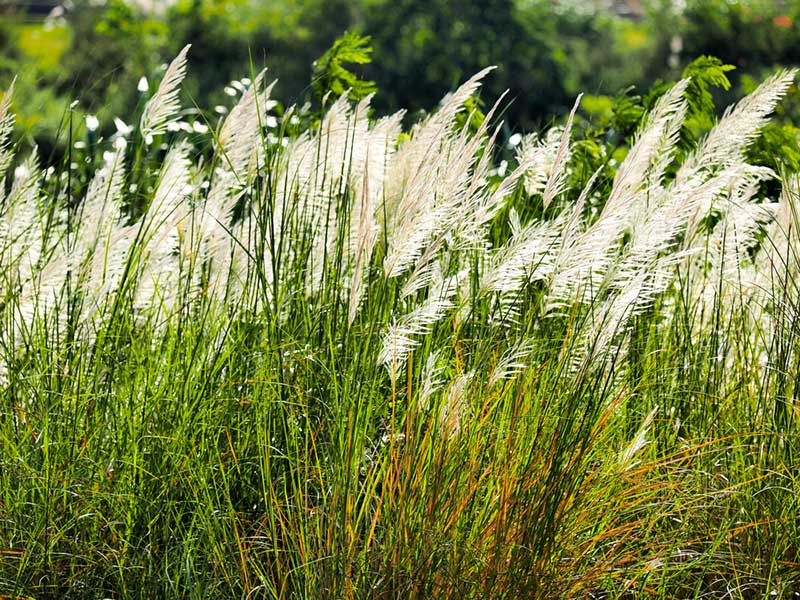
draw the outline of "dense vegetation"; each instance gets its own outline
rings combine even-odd
[[[736,67],[730,92],[716,94],[723,107],[749,92],[775,68],[797,64],[800,45],[800,4],[795,0],[686,0],[684,9],[675,8],[682,3],[660,0],[645,0],[642,20],[621,19],[606,11],[589,10],[590,0],[302,0],[179,0],[160,13],[139,13],[125,0],[67,0],[72,10],[41,23],[0,7],[0,82],[4,88],[17,75],[18,134],[33,136],[48,162],[54,149],[59,157],[64,151],[63,116],[71,102],[79,99],[78,112],[101,116],[101,135],[111,135],[113,116],[125,118],[141,108],[142,95],[136,89],[141,76],[155,82],[163,75],[161,64],[187,44],[192,44],[193,68],[186,82],[186,112],[201,111],[205,119],[216,122],[215,106],[230,106],[224,89],[240,79],[250,56],[257,70],[267,66],[279,80],[272,96],[283,105],[318,102],[309,80],[310,66],[346,29],[371,36],[374,63],[360,66],[358,72],[381,89],[372,106],[384,115],[404,108],[413,115],[430,109],[446,93],[487,65],[499,66],[486,85],[484,97],[494,99],[510,89],[502,140],[519,131],[535,131],[552,124],[553,117],[567,115],[578,93],[586,93],[579,115],[593,119],[611,114],[614,95],[632,84],[642,93],[660,80],[673,82],[696,56],[711,54]],[[795,102],[785,105],[783,110],[796,117]]]
[[[218,125],[183,112],[178,98],[191,51],[184,47],[157,85],[152,79],[134,116],[65,114],[66,156],[50,167],[14,136],[13,88],[0,101],[0,174],[5,176],[0,224],[0,595],[27,598],[365,598],[796,597],[800,588],[799,364],[800,181],[791,173],[792,149],[758,136],[779,102],[794,86],[794,71],[777,71],[716,122],[711,90],[729,86],[723,62],[702,57],[674,84],[660,84],[644,96],[622,95],[604,126],[577,122],[580,97],[563,126],[500,143],[502,103],[480,110],[478,88],[495,74],[481,70],[410,128],[403,113],[374,117],[370,82],[348,70],[368,57],[364,39],[346,35],[316,65],[318,106],[280,108],[263,72],[236,81],[243,92]]]

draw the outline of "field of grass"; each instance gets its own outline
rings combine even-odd
[[[331,99],[319,122],[294,109],[276,119],[263,73],[244,82],[239,102],[220,123],[184,123],[177,96],[188,63],[185,50],[174,60],[133,124],[120,122],[110,140],[91,135],[97,124],[64,118],[73,153],[61,168],[42,168],[35,150],[11,139],[13,89],[0,102],[0,247],[0,598],[800,598],[800,272],[800,181],[744,162],[745,151],[794,80],[795,72],[778,73],[731,109],[688,155],[676,150],[686,111],[686,79],[670,87],[646,117],[606,196],[598,199],[593,176],[579,195],[566,184],[572,169],[571,119],[545,136],[524,136],[510,168],[496,163],[498,118],[464,119],[465,105],[490,73],[478,73],[409,130],[400,114],[373,119],[366,100]],[[195,149],[198,136],[208,138],[214,154]]]

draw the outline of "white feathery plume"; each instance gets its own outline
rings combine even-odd
[[[178,247],[178,232],[174,229],[188,214],[189,209],[185,202],[192,190],[190,183],[190,165],[188,156],[191,146],[184,140],[170,150],[164,160],[157,185],[148,209],[142,218],[149,234],[146,241],[151,250],[162,252],[169,252]]]
[[[42,251],[42,234],[41,209],[39,197],[41,173],[38,162],[38,152],[35,147],[25,161],[15,170],[14,179],[10,193],[0,215],[0,256],[6,266],[12,266],[16,269],[18,283],[23,283],[31,278]]]
[[[191,45],[186,45],[169,65],[156,91],[146,104],[140,119],[140,133],[145,140],[151,140],[152,136],[166,133],[168,124],[175,121],[180,107],[179,97],[180,87],[186,74],[187,54]]]
[[[580,295],[585,303],[592,303],[614,263],[614,253],[619,247],[621,236],[626,229],[634,236],[643,223],[650,223],[652,230],[637,236],[643,243],[648,259],[664,249],[663,244],[652,248],[647,246],[647,234],[654,233],[662,239],[671,239],[683,213],[678,205],[665,203],[659,187],[664,170],[670,161],[686,111],[685,90],[689,80],[681,80],[659,100],[639,133],[631,149],[617,172],[611,192],[597,221],[583,234],[573,238],[575,243],[566,248],[559,258],[556,276],[551,284],[549,303],[550,308],[560,307]],[[657,209],[661,216],[670,217],[674,228],[651,217]],[[666,207],[657,208],[655,198],[661,198]],[[636,277],[635,271],[628,269],[628,280]],[[642,259],[634,262],[640,266],[648,261]]]
[[[433,281],[435,273],[435,267],[436,263],[432,262],[426,262],[417,266],[401,289],[400,293],[400,297],[404,299],[431,285]],[[423,258],[418,262],[422,263]],[[438,252],[438,245],[436,249]]]
[[[413,128],[410,139],[398,149],[387,183],[384,205],[387,217],[386,228],[390,246],[384,261],[384,270],[387,277],[396,277],[407,271],[424,252],[425,247],[438,233],[447,229],[448,220],[456,219],[466,211],[458,212],[469,197],[472,168],[475,164],[477,151],[484,142],[483,135],[488,125],[488,118],[484,121],[476,134],[472,137],[465,128],[456,135],[452,135],[456,114],[461,111],[466,100],[479,86],[481,78],[490,70],[486,69],[477,74],[446,99],[438,111]]]
[[[360,302],[364,275],[369,267],[375,245],[381,234],[382,215],[378,215],[378,209],[382,207],[388,167],[394,158],[395,148],[401,129],[401,124],[404,113],[399,112],[387,117],[382,118],[369,129],[365,136],[365,144],[359,144],[353,153],[353,163],[350,168],[349,186],[351,190],[362,190],[360,201],[352,203],[350,216],[349,249],[350,255],[348,259],[353,265],[353,276],[351,280],[350,302]],[[364,108],[363,121],[368,123]],[[361,117],[361,113],[357,113],[357,119]],[[354,297],[352,289],[357,289]],[[359,306],[355,306],[353,310],[357,311]]]
[[[591,304],[601,289],[615,263],[623,233],[628,230],[646,246],[647,234],[655,232],[663,242],[648,254],[648,259],[665,249],[664,243],[672,240],[685,213],[679,202],[667,200],[660,186],[664,170],[670,161],[686,111],[686,102],[683,98],[688,80],[682,80],[668,91],[658,102],[638,134],[633,145],[618,171],[610,194],[598,219],[584,233],[577,235],[575,226],[568,227],[570,243],[564,245],[558,259],[548,294],[547,307],[549,311],[557,310],[580,298],[584,303]],[[670,217],[669,225],[652,218],[656,214]],[[596,173],[581,195],[584,200],[597,174]],[[647,233],[635,234],[647,222],[651,226]],[[629,271],[628,280],[636,275]],[[638,260],[637,265],[648,261]]]
[[[491,150],[499,130],[499,126],[487,140],[485,136],[490,121],[499,104],[495,105],[473,135],[465,127],[457,135],[451,135],[437,157],[440,162],[426,165],[427,171],[423,177],[416,177],[415,182],[426,182],[415,197],[429,199],[416,205],[401,205],[401,209],[414,209],[416,213],[397,213],[394,221],[402,223],[395,229],[384,265],[389,277],[396,277],[414,265],[419,273],[420,262],[424,263],[432,248],[443,247],[445,240],[452,249],[480,250],[485,247],[485,226],[494,216],[523,173],[523,169],[518,169],[504,180],[493,193],[488,188],[488,176],[491,164]],[[484,153],[477,158],[482,147]]]
[[[747,194],[762,181],[773,175],[769,170],[743,164],[745,150],[758,135],[759,130],[768,120],[769,115],[794,81],[796,70],[783,70],[763,82],[755,91],[727,110],[722,118],[680,168],[670,188],[671,193],[691,194],[701,181],[713,175],[714,170],[722,170],[730,178],[729,189],[739,186],[741,192],[729,194],[727,201],[719,204],[714,201],[724,192],[724,185],[718,194],[701,196],[699,201],[695,201],[685,238],[685,247],[702,248],[705,240],[697,234],[701,220],[713,210],[719,211],[725,220],[738,195]],[[734,236],[733,246],[722,244],[719,237],[709,239],[712,252],[710,258],[712,265],[711,273],[700,280],[697,295],[700,306],[709,306],[718,292],[710,277],[725,277],[726,271],[732,277],[740,277],[739,270],[746,267],[735,257],[744,255]],[[773,242],[768,234],[766,252],[762,252],[747,278],[751,280],[747,287],[751,290],[767,283],[764,279],[763,263],[770,256]],[[723,284],[723,293],[730,299],[745,292],[734,278],[729,284]],[[720,231],[726,236],[734,233],[725,224]],[[734,254],[723,259],[730,252]]]
[[[781,281],[788,277],[792,280],[796,280],[800,274],[800,179],[797,175],[793,175],[784,182],[779,199],[774,221],[768,229],[766,239],[763,245],[763,250],[756,256],[756,266],[758,278],[758,282],[763,289],[768,289],[772,287],[770,281],[774,278]]]
[[[261,141],[261,127],[264,121],[271,92],[277,81],[273,81],[264,89],[264,80],[267,70],[262,70],[256,77],[253,83],[244,93],[225,119],[219,132],[217,150],[218,160],[239,176],[243,176],[243,172],[247,170],[247,165]]]
[[[429,245],[424,254],[417,260],[414,270],[408,278],[400,292],[401,298],[406,298],[414,294],[420,290],[428,287],[432,284],[437,275],[441,274],[441,264],[435,260],[441,247],[442,240],[440,239]]]
[[[362,206],[367,212],[365,218],[369,223],[374,219],[373,208],[368,198],[366,203],[356,201],[345,205],[345,211],[339,207],[340,198],[348,196],[348,186],[354,190],[353,183],[363,178],[368,158],[369,126],[367,115],[372,95],[362,99],[352,111],[344,98],[340,98],[322,120],[311,187],[304,199],[307,204],[303,212],[317,215],[313,240],[311,277],[308,282],[308,291],[313,291],[325,278],[324,272],[331,270],[330,257],[337,255],[338,231],[342,228],[351,235],[347,248],[350,254],[347,259],[353,258],[359,236],[354,234],[354,228],[360,225]],[[345,275],[349,265],[345,260],[340,266],[340,275]],[[365,231],[373,226],[365,224]]]
[[[359,179],[369,174],[369,184],[372,206],[377,207],[382,203],[385,195],[385,188],[388,184],[388,171],[394,163],[398,139],[402,130],[402,121],[406,111],[399,111],[391,115],[382,118],[369,130],[367,143],[364,150],[365,154],[364,168],[353,171],[351,184],[360,189]]]
[[[639,278],[640,274],[646,273],[660,255],[668,253],[676,247],[679,235],[685,227],[695,203],[719,193],[720,186],[725,185],[726,177],[720,176],[692,190],[690,195],[677,194],[671,195],[664,193],[653,204],[645,214],[641,214],[638,222],[634,223],[630,231],[631,239],[623,250],[623,254],[608,267],[604,283],[608,283],[618,289],[623,289]]]
[[[492,293],[513,294],[519,291],[527,283],[548,278],[554,268],[563,219],[553,221],[534,221],[513,235],[492,257],[481,278],[479,295],[484,295]]]
[[[749,252],[758,242],[758,235],[776,217],[771,204],[767,205],[753,202],[742,201],[730,208],[708,237],[703,253],[697,252],[693,266],[697,275],[691,279],[697,285],[692,295],[699,304],[698,317],[694,322],[696,335],[701,335],[713,314],[716,298],[722,293],[724,305],[731,308],[741,305],[761,294],[762,290],[757,286],[754,266],[750,261]]]
[[[774,331],[779,328],[791,329],[796,321],[798,301],[800,290],[797,283],[800,278],[800,178],[795,174],[784,180],[774,220],[768,228],[761,252],[756,256],[753,267],[750,288],[752,300],[747,313],[759,326],[752,329],[756,331]],[[769,339],[762,341],[763,352],[767,354],[771,353]]]
[[[441,139],[442,146],[432,153],[428,162],[422,165],[403,191],[404,195],[387,226],[389,237],[389,245],[384,261],[384,272],[388,278],[398,277],[414,266],[418,259],[425,254],[425,250],[437,234],[448,229],[445,223],[448,219],[455,219],[457,208],[463,203],[469,178],[469,171],[475,156],[467,152],[467,143],[463,135]]]
[[[368,110],[371,96],[359,102],[355,109],[351,109],[347,96],[343,95],[329,108],[316,132],[307,132],[290,142],[280,156],[280,164],[274,168],[276,185],[274,205],[270,212],[273,220],[271,241],[280,245],[284,226],[310,235],[311,246],[305,292],[312,293],[326,280],[332,276],[348,277],[358,242],[358,228],[361,222],[361,201],[349,202],[350,190],[362,188],[366,171],[371,181],[367,184],[372,201],[381,192],[383,177],[379,166],[386,151],[390,129],[388,121],[374,137],[370,136]],[[331,274],[331,257],[336,255],[340,228],[344,228],[348,251],[340,265],[340,273]],[[372,159],[370,140],[375,141],[376,159]],[[368,161],[375,165],[375,179],[366,165]],[[374,204],[367,218],[374,219]],[[342,293],[347,294],[348,286],[343,285]],[[373,180],[377,189],[372,191]]]
[[[428,206],[426,211],[421,210],[417,213],[396,223],[392,230],[387,254],[384,260],[384,270],[386,277],[391,278],[398,277],[407,271],[424,253],[424,249],[439,229],[441,220],[445,215],[445,211],[438,207]]]
[[[434,326],[453,306],[452,297],[457,290],[456,277],[445,277],[442,281],[438,282],[430,289],[428,298],[419,306],[409,313],[389,326],[384,337],[382,348],[378,358],[378,363],[386,366],[395,377],[400,368],[404,366],[405,360],[409,352],[420,343],[416,338],[429,334]]]
[[[357,236],[357,245],[355,253],[355,260],[350,288],[350,294],[348,312],[348,326],[353,324],[361,301],[362,281],[362,275],[365,265],[369,264],[376,237],[372,200],[369,190],[369,175],[367,170],[364,177],[359,214],[359,222]]]
[[[752,93],[733,106],[728,108],[719,123],[710,131],[694,153],[685,160],[676,174],[676,183],[680,184],[691,181],[693,177],[712,168],[720,167],[725,168],[741,163],[746,149],[758,136],[758,130],[768,122],[768,115],[772,113],[776,105],[785,94],[794,81],[796,74],[796,69],[780,71],[765,81]]]
[[[654,274],[647,272],[641,272],[628,288],[624,289],[600,302],[593,312],[590,321],[586,323],[571,357],[572,366],[576,370],[583,365],[603,363],[617,348],[613,343],[615,338],[626,335],[625,326],[631,316],[635,316],[637,306],[648,306],[655,298],[655,290],[658,286],[653,284]]]
[[[390,326],[384,338],[384,344],[378,360],[380,364],[384,364],[390,369],[402,367],[409,352],[420,343],[411,336],[420,337],[429,334],[433,327],[454,305],[449,298],[434,298],[428,300],[419,307],[394,324]]]
[[[378,161],[381,161],[379,151],[385,152],[387,140],[384,136],[388,133],[387,127],[392,127],[390,122],[377,123],[375,127],[370,128],[369,111],[374,94],[370,94],[358,102],[348,115],[349,119],[347,133],[346,159],[342,164],[340,173],[341,181],[338,193],[344,195],[348,186],[352,187],[361,182],[370,161],[370,153],[378,154]],[[351,221],[351,229],[358,221]],[[377,144],[384,144],[383,148],[378,149]],[[331,179],[335,179],[333,172]],[[353,206],[358,207],[358,202]],[[360,189],[359,185],[356,189]]]
[[[37,319],[47,319],[50,323],[59,325],[59,329],[63,329],[62,325],[66,318],[67,312],[58,306],[63,302],[65,288],[69,267],[67,255],[63,252],[56,251],[46,264],[33,275],[31,279],[23,287],[15,305],[14,325],[16,329],[15,340],[19,345],[25,338],[25,332],[30,330]]]
[[[568,216],[563,229],[561,246],[560,251],[563,253],[572,247],[580,234],[580,230],[582,223],[582,215],[587,197],[593,188],[595,182],[604,168],[601,166],[594,172],[585,185],[579,196],[577,201]],[[561,254],[557,258],[557,265],[560,258]]]
[[[800,215],[798,212],[798,199],[800,191],[800,178],[796,175],[787,179],[782,188],[776,213],[776,220],[774,226],[770,232],[770,236],[777,238],[781,235],[789,235],[790,231],[798,228]]]
[[[490,388],[501,381],[515,378],[519,374],[523,372],[528,366],[526,359],[530,355],[534,348],[534,340],[530,338],[526,338],[521,340],[506,350],[492,370],[489,377],[488,384]]]
[[[396,202],[407,203],[415,203],[416,199],[406,193],[406,188],[414,189],[414,179],[421,173],[423,168],[439,150],[444,140],[448,138],[455,124],[455,116],[464,110],[464,103],[479,89],[482,79],[495,67],[489,67],[476,74],[463,84],[454,92],[443,99],[438,110],[413,127],[408,138],[398,150],[398,158],[388,182],[387,197],[387,210],[390,214],[409,212],[397,206]]]
[[[660,98],[636,135],[635,141],[616,173],[611,193],[604,206],[601,217],[625,211],[631,211],[631,204],[634,198],[646,199],[647,195],[639,194],[642,188],[660,185],[664,172],[671,161],[687,109],[685,93],[690,79],[683,79],[674,85]]]
[[[81,321],[87,324],[101,308],[102,302],[106,295],[111,293],[122,275],[129,248],[135,235],[132,228],[123,226],[122,222],[121,205],[125,175],[123,148],[118,148],[95,174],[90,184],[79,211],[77,227],[72,235],[73,242],[68,250],[67,259],[70,271],[77,271],[82,292]]]
[[[420,410],[427,410],[430,405],[430,399],[442,383],[441,376],[444,370],[444,366],[440,364],[441,353],[438,349],[429,353],[422,371],[421,378],[422,382],[419,389],[417,402]]]
[[[91,255],[87,265],[85,277],[82,285],[83,297],[81,318],[82,322],[87,323],[103,316],[102,310],[105,300],[113,296],[119,289],[126,271],[132,248],[135,242],[139,227],[135,225],[123,226],[118,220],[106,233],[98,238],[98,243]]]
[[[638,464],[633,460],[638,453],[648,444],[647,437],[655,415],[659,408],[657,404],[647,415],[641,424],[634,438],[630,443],[620,454],[618,462],[619,467],[625,472]]]
[[[468,386],[473,379],[475,374],[474,370],[469,372],[459,375],[451,382],[447,392],[447,396],[440,409],[439,420],[439,425],[444,436],[451,439],[459,434],[461,427],[461,423],[467,412],[466,393]]]
[[[15,114],[10,111],[16,77],[11,83],[0,102],[0,181],[2,181],[5,173],[13,157],[13,153],[10,148],[10,137],[12,133],[15,120]],[[2,198],[2,186],[0,186],[0,201]]]
[[[762,257],[772,249],[772,240],[769,235],[770,227],[775,222],[778,206],[771,203],[754,202],[756,183],[749,186],[745,183],[737,190],[738,198],[731,200],[720,220],[701,245],[699,238],[695,245],[698,250],[687,271],[693,273],[689,280],[693,286],[690,293],[695,302],[695,317],[692,323],[692,333],[695,339],[702,339],[716,315],[715,307],[721,304],[731,311],[740,310],[747,320],[753,323],[760,322],[764,332],[773,329],[773,325],[765,326],[765,320],[770,322],[771,316],[765,314],[774,284],[774,273],[760,272]],[[750,253],[760,245],[764,248],[752,260]],[[769,232],[762,245],[758,239],[763,231]]]
[[[187,155],[190,147],[188,142],[184,141],[171,149],[164,160],[158,183],[150,205],[142,218],[142,240],[140,257],[142,273],[138,282],[135,306],[140,309],[162,306],[168,313],[177,298],[179,284],[178,275],[180,270],[182,249],[181,226],[184,226],[190,213],[187,198],[191,192],[189,161]]]
[[[512,206],[509,210],[508,218],[509,224],[511,231],[512,236],[518,236],[522,231],[522,226],[520,217],[516,208]]]
[[[720,194],[713,196],[703,196],[700,201],[695,201],[695,207],[689,218],[684,243],[684,248],[704,245],[704,238],[697,235],[702,220],[714,212],[719,213],[723,221],[728,211],[749,202],[756,193],[760,184],[770,179],[776,179],[777,175],[769,168],[742,163],[724,172],[730,176],[726,187],[720,189]]]
[[[523,180],[525,191],[529,196],[539,195],[543,193],[554,167],[564,130],[561,126],[554,126],[547,131],[541,141],[536,134],[525,135],[517,148],[516,155],[517,163],[528,165]]]
[[[89,185],[84,199],[78,212],[77,227],[74,236],[74,245],[70,253],[73,266],[84,261],[94,249],[100,238],[105,236],[121,216],[121,204],[125,178],[124,149],[117,149],[97,171]]]
[[[602,216],[585,231],[579,234],[575,230],[569,235],[573,242],[569,245],[564,245],[557,257],[547,294],[546,305],[547,311],[556,313],[577,300],[589,305],[598,293],[614,260],[614,251],[620,247],[620,237],[625,225],[624,212],[611,215]]]
[[[566,167],[571,157],[570,139],[572,126],[575,114],[579,106],[583,94],[579,94],[570,113],[560,139],[558,148],[554,157],[553,162],[543,193],[543,205],[546,210],[550,204],[557,196],[563,192],[568,172]]]
[[[195,211],[194,219],[200,251],[200,260],[209,262],[209,290],[212,295],[225,294],[227,290],[226,281],[233,268],[240,273],[245,270],[249,261],[242,258],[241,247],[231,236],[233,210],[252,181],[262,158],[262,125],[265,120],[270,95],[275,82],[264,87],[265,71],[261,71],[225,120],[219,132],[216,153],[216,162],[209,191],[200,211]],[[238,256],[238,262],[231,257]]]
[[[490,164],[489,159],[496,136],[499,131],[499,126],[486,143],[483,155],[473,171],[472,180],[460,207],[452,211],[455,218],[446,220],[444,235],[455,238],[455,245],[457,249],[482,251],[487,245],[486,237],[488,225],[505,204],[508,197],[514,192],[529,166],[528,164],[521,164],[501,181],[493,192],[486,184]]]
[[[730,188],[731,182],[741,175],[741,169],[731,168],[688,190],[681,189],[663,192],[653,203],[651,209],[631,231],[632,237],[623,255],[611,268],[607,276],[608,283],[624,296],[629,288],[635,288],[640,285],[645,289],[641,296],[631,303],[630,315],[619,318],[620,327],[631,316],[651,305],[657,295],[665,290],[673,278],[676,266],[697,251],[691,248],[678,252],[678,237],[684,232],[688,221],[698,205],[713,202],[713,198]]]
[[[384,365],[389,371],[391,377],[395,381],[403,366],[403,362],[405,358],[418,343],[411,337],[402,323],[395,320],[387,326],[386,332],[384,335],[381,352],[378,357],[378,364]]]

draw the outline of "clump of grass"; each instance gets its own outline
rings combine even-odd
[[[744,163],[745,151],[795,77],[793,70],[777,74],[733,108],[679,165],[674,151],[686,111],[686,80],[670,88],[644,122],[597,216],[584,209],[595,179],[574,199],[565,184],[571,157],[571,124],[521,148],[517,167],[500,176],[494,167],[494,109],[476,126],[459,116],[487,72],[475,75],[407,133],[402,131],[403,114],[372,119],[369,96],[356,103],[341,95],[313,128],[288,136],[294,108],[277,121],[263,73],[212,133],[213,157],[198,153],[182,133],[177,92],[186,69],[186,48],[171,65],[135,127],[119,124],[116,137],[86,156],[98,166],[84,186],[68,162],[62,171],[42,171],[35,152],[12,163],[10,90],[0,104],[0,176],[7,175],[0,220],[1,385],[0,390],[0,594],[13,597],[333,597],[574,598],[727,596],[784,598],[798,588],[797,372],[798,182],[786,177],[778,201],[760,196],[758,183],[777,174]]]

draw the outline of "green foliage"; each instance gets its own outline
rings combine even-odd
[[[800,129],[790,124],[770,123],[761,129],[760,135],[749,149],[748,154],[748,161],[754,164],[768,167],[779,173],[783,172],[789,174],[800,173]]]
[[[719,58],[711,56],[700,56],[689,64],[684,70],[681,77],[690,79],[686,94],[689,117],[706,126],[710,125],[715,109],[715,104],[710,88],[715,87],[726,91],[730,89],[731,83],[726,74],[734,69],[733,65],[723,63]]]
[[[484,110],[485,104],[478,95],[468,97],[464,104],[464,110],[460,112],[456,115],[456,125],[461,129],[465,128],[469,131],[474,134],[485,120],[486,116]]]
[[[643,106],[642,97],[634,92],[635,88],[629,88],[617,95],[613,104],[612,111],[612,116],[608,124],[612,128],[627,142],[631,135],[639,124],[645,113],[645,107]]]
[[[325,96],[330,92],[334,97],[338,97],[347,92],[352,99],[359,100],[377,90],[374,82],[362,79],[356,74],[346,68],[348,64],[362,65],[371,63],[372,49],[369,36],[362,36],[354,32],[346,32],[343,36],[337,39],[333,44],[313,65],[312,85],[318,98],[322,103]]]

